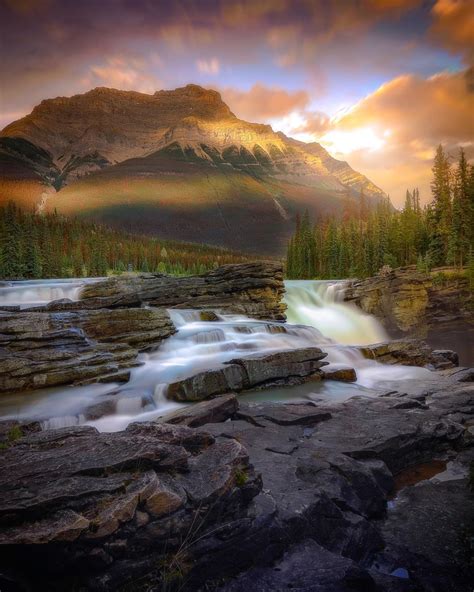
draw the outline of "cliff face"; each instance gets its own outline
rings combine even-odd
[[[25,117],[7,126],[0,134],[0,201],[14,199],[25,205],[77,215],[86,215],[107,223],[172,238],[268,252],[281,252],[294,226],[295,214],[307,208],[313,214],[339,212],[347,195],[357,196],[362,188],[370,201],[375,203],[386,196],[371,181],[344,162],[334,159],[318,143],[306,144],[274,132],[270,126],[238,120],[216,91],[189,85],[172,91],[159,91],[153,95],[102,88],[68,98],[61,97],[44,101]]]
[[[376,316],[384,325],[393,337],[405,336],[426,338],[435,345],[440,346],[447,343],[466,357],[466,362],[473,359],[472,343],[474,332],[473,296],[469,289],[468,280],[465,274],[449,268],[438,268],[427,274],[418,272],[414,266],[395,270],[388,274],[350,282],[345,299],[351,301],[368,313]]]

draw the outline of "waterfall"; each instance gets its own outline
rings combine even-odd
[[[104,278],[88,278],[86,279],[68,279],[32,280],[5,282],[0,282],[0,307],[5,306],[20,306],[20,308],[27,308],[44,305],[52,301],[62,299],[68,299],[74,301],[79,300],[82,288],[88,283],[93,283]]]
[[[200,311],[172,309],[168,311],[178,331],[158,345],[157,350],[139,355],[142,365],[131,370],[130,380],[124,384],[93,385],[81,387],[58,387],[39,390],[32,393],[5,395],[0,398],[0,415],[5,418],[38,419],[47,427],[86,423],[104,431],[122,430],[132,421],[152,420],[184,405],[166,399],[167,385],[201,371],[221,366],[225,362],[254,352],[267,353],[283,350],[317,346],[327,353],[326,361],[334,367],[342,365],[356,368],[357,384],[350,384],[324,381],[283,389],[270,389],[248,396],[263,397],[269,400],[295,400],[319,397],[340,400],[356,395],[376,396],[385,381],[430,377],[429,371],[421,368],[383,365],[364,358],[356,346],[388,340],[385,332],[376,319],[343,301],[345,282],[290,281],[285,283],[288,323],[257,320],[238,315],[218,315],[216,321],[200,321]],[[30,295],[22,302],[46,301],[48,297],[54,297],[56,286],[63,290],[61,297],[79,296],[79,292],[86,280],[54,280],[41,282],[14,282],[32,286]],[[105,402],[110,406],[104,416],[94,420],[89,410]],[[18,304],[22,287],[10,286],[1,288],[18,290],[9,302]]]
[[[287,311],[288,322],[311,326],[317,329],[325,336],[342,345],[366,345],[389,340],[388,336],[382,326],[375,317],[368,315],[354,305],[343,301],[346,282],[342,281],[320,281],[292,280],[285,282]]]

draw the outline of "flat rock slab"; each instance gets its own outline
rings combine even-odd
[[[231,360],[225,363],[222,367],[201,372],[189,378],[170,384],[167,391],[167,396],[172,399],[180,401],[198,401],[231,391],[238,392],[279,381],[290,384],[293,380],[316,375],[324,364],[321,360],[328,355],[318,348],[303,348],[294,350],[289,350],[266,354],[255,354]]]
[[[456,353],[450,350],[433,350],[423,341],[412,339],[400,339],[393,341],[360,347],[359,349],[365,358],[376,360],[381,363],[390,364],[401,364],[415,366],[427,366],[436,369],[448,369],[458,366],[458,357]]]
[[[354,561],[328,551],[312,540],[308,540],[294,546],[273,567],[259,567],[252,569],[234,581],[220,588],[218,592],[248,592],[252,590],[260,592],[271,592],[287,590],[296,590],[300,592],[352,592],[356,591],[377,592],[376,584],[368,572],[359,567]]]
[[[286,307],[282,300],[284,289],[282,264],[275,262],[261,262],[230,265],[225,265],[207,273],[197,276],[177,277],[160,274],[141,274],[137,276],[119,276],[88,285],[83,289],[81,301],[75,307],[96,308],[135,307],[145,303],[155,307],[167,308],[202,309],[211,309],[227,313],[244,314],[253,318],[269,320],[285,320],[284,312]]]
[[[203,401],[172,412],[159,419],[162,423],[167,423],[185,425],[191,427],[199,427],[207,423],[220,423],[234,416],[238,408],[238,404],[236,395],[231,393],[227,395],[223,395],[207,401]]]

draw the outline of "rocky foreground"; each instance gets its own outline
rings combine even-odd
[[[316,397],[308,404],[243,403],[238,393],[251,389],[324,380],[355,381],[355,369],[326,366],[326,353],[315,347],[260,354],[249,353],[169,385],[168,397],[194,403],[151,422],[135,423],[118,433],[100,433],[90,425],[43,431],[39,422],[0,421],[0,590],[19,592],[42,591],[116,591],[279,592],[289,589],[312,592],[472,592],[474,557],[474,369],[458,367],[457,355],[449,350],[434,350],[419,340],[405,339],[358,348],[365,357],[385,363],[423,366],[432,370],[431,379],[384,383],[378,390],[360,389],[359,395],[337,405]],[[200,309],[203,320],[217,320],[216,312],[242,314],[268,320],[272,331],[285,333],[282,267],[271,262],[226,267],[204,275],[179,279],[150,274],[134,278],[112,278],[88,287],[79,302],[61,301],[33,310],[4,309],[0,314],[0,390],[6,392],[62,384],[126,380],[139,352],[152,348],[176,331],[166,308]],[[92,420],[114,411],[117,397],[112,392],[97,400],[85,416]]]
[[[474,525],[472,470],[474,455],[474,371],[455,368],[434,372],[432,383],[411,381],[400,391],[392,384],[376,398],[361,395],[336,406],[321,402],[302,404],[242,404],[233,393],[193,405],[153,423],[132,424],[125,431],[106,435],[86,426],[40,431],[39,424],[2,423],[3,443],[0,458],[1,590],[218,590],[222,592],[299,590],[323,592],[350,591],[392,591],[467,592],[471,590]]]

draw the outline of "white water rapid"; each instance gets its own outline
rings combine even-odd
[[[217,367],[227,360],[253,352],[269,352],[292,348],[318,346],[329,354],[326,359],[333,366],[343,365],[356,368],[357,382],[353,384],[329,381],[313,382],[294,387],[276,388],[242,394],[241,399],[249,401],[275,400],[290,401],[320,399],[343,400],[355,395],[376,396],[382,392],[386,381],[397,381],[431,377],[428,370],[413,367],[384,365],[363,358],[356,346],[388,340],[384,330],[375,319],[343,301],[344,282],[302,281],[285,282],[288,324],[260,321],[233,315],[222,315],[219,321],[209,322],[200,321],[198,311],[174,310],[169,311],[178,332],[160,344],[156,351],[140,355],[143,365],[132,370],[129,382],[125,384],[100,384],[84,387],[57,387],[34,392],[0,396],[0,415],[5,418],[40,419],[46,428],[86,423],[104,431],[123,430],[130,422],[154,419],[182,405],[166,399],[166,389],[168,384],[203,370]],[[51,288],[49,282],[38,282],[30,287],[29,302],[42,302]],[[95,420],[91,408],[100,404],[106,405],[106,414]],[[22,303],[14,300],[12,290],[6,300],[0,291],[0,305]],[[83,286],[72,283],[78,291]],[[18,288],[16,294],[23,296]]]
[[[44,305],[54,300],[67,299],[74,301],[79,300],[81,291],[85,284],[99,281],[104,278],[85,278],[83,279],[63,279],[41,280],[31,280],[8,282],[0,282],[0,306],[20,306],[20,308],[27,308]]]

